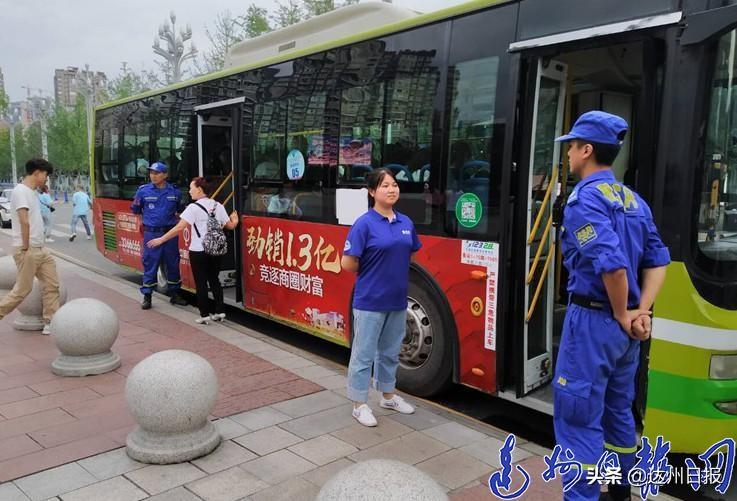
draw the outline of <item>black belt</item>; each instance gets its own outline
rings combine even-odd
[[[174,227],[173,225],[169,226],[151,226],[143,225],[143,229],[144,231],[153,232],[166,232],[168,231]]]
[[[591,298],[573,293],[570,297],[570,302],[581,307],[593,310],[600,311],[612,311],[610,304],[607,300],[600,300]],[[628,306],[628,310],[637,309],[637,306]]]

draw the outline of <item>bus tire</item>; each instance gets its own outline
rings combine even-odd
[[[453,365],[452,337],[455,331],[446,319],[452,318],[450,313],[442,314],[446,307],[433,289],[417,273],[411,273],[408,294],[407,328],[400,352],[400,362],[397,373],[397,385],[402,390],[421,397],[427,397],[440,393],[449,387],[452,381]]]

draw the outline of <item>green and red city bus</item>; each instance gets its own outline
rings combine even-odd
[[[400,387],[419,396],[433,395],[455,382],[552,414],[551,380],[567,298],[556,229],[551,223],[554,201],[573,187],[560,146],[553,142],[581,112],[599,108],[625,117],[632,127],[613,171],[649,201],[673,260],[656,307],[652,341],[643,345],[636,409],[647,436],[664,435],[674,452],[698,453],[722,438],[737,436],[737,33],[737,2],[698,0],[559,0],[475,1],[423,15],[379,2],[349,6],[234,46],[225,70],[96,108],[93,159],[94,219],[98,249],[111,261],[141,271],[141,221],[128,208],[134,192],[147,180],[146,165],[157,160],[168,163],[172,180],[186,193],[189,178],[204,174],[218,185],[216,198],[242,215],[221,274],[230,304],[342,345],[350,345],[353,275],[339,269],[347,228],[367,207],[364,176],[372,167],[387,166],[396,174],[402,191],[398,209],[412,218],[424,244],[410,273],[407,330],[398,377]],[[187,253],[188,232],[180,240],[183,287],[194,289]]]

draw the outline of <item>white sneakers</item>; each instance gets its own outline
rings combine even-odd
[[[91,240],[92,238],[92,236],[91,235],[87,235],[86,238],[87,240]]]
[[[354,408],[352,412],[353,417],[361,424],[368,427],[373,427],[377,426],[377,421],[373,414],[372,410],[370,408],[367,404],[361,404],[358,408]]]
[[[211,316],[206,316],[204,317],[198,317],[195,319],[195,323],[199,324],[203,324],[207,325],[211,319]]]
[[[394,395],[392,399],[387,400],[382,397],[379,405],[383,408],[391,409],[403,414],[411,414],[415,412],[415,410],[413,406],[406,402],[403,398],[398,395]]]
[[[215,321],[222,321],[224,320],[226,316],[225,313],[214,313],[216,314],[212,314],[209,316],[210,320]]]
[[[45,324],[41,333],[44,335],[50,335],[51,333],[50,324]]]
[[[55,242],[55,240],[51,238],[47,237],[46,239],[45,237],[45,242],[47,243],[51,243]]]

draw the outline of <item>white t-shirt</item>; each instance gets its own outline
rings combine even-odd
[[[229,217],[223,205],[206,197],[195,201],[209,211],[207,213],[194,203],[189,204],[179,217],[194,227],[191,229],[189,251],[204,251],[201,240],[207,231],[207,223],[209,214],[215,206],[215,217],[221,226],[225,224],[229,221]],[[198,237],[195,225],[201,236]]]
[[[23,247],[21,228],[17,210],[24,208],[28,209],[29,231],[29,243],[31,247],[43,247],[44,243],[44,233],[43,220],[37,191],[30,188],[21,182],[13,189],[10,201],[12,232],[12,245],[15,247]]]

